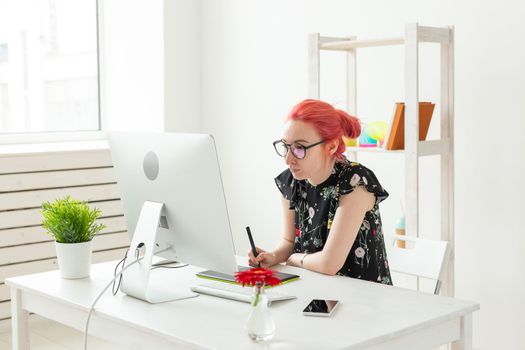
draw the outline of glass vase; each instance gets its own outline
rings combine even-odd
[[[262,283],[258,283],[253,287],[253,291],[250,311],[246,325],[246,330],[250,339],[255,342],[266,342],[272,339],[275,333],[275,324],[269,308],[269,301],[267,296],[265,293],[264,288]]]

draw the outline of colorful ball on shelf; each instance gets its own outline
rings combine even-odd
[[[361,134],[359,137],[359,147],[376,147],[382,145],[383,141],[384,141],[388,125],[385,121],[374,121],[366,123],[362,130]]]
[[[362,147],[376,147],[377,145],[377,140],[373,139],[370,135],[365,132],[365,130],[364,128],[358,140],[359,142],[359,146]]]

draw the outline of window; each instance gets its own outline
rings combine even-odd
[[[0,134],[69,131],[87,131],[100,130],[97,33],[97,0],[17,0],[0,2]]]

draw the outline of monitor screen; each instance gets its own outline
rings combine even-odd
[[[168,247],[166,251],[158,254],[162,257],[217,271],[231,274],[237,270],[234,247],[217,154],[213,137],[205,134],[161,133],[114,133],[109,136],[110,149],[129,233],[132,238],[143,205],[146,201],[164,203],[164,209],[157,229],[155,243],[159,248]]]

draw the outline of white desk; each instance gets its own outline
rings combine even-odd
[[[472,349],[472,312],[480,308],[477,303],[436,296],[339,276],[327,276],[300,269],[282,266],[278,269],[300,274],[302,279],[276,288],[283,292],[297,295],[298,299],[274,303],[271,308],[276,324],[276,335],[268,345],[253,344],[243,329],[250,308],[249,304],[203,295],[196,298],[154,305],[123,295],[113,296],[109,290],[99,302],[90,322],[90,334],[135,349],[194,349],[198,348],[225,349],[394,349],[430,349],[441,344],[453,342],[453,349]],[[83,331],[89,306],[102,288],[112,277],[115,263],[93,264],[90,279],[74,280],[61,279],[57,271],[10,278],[5,281],[11,288],[12,298],[13,350],[29,350],[27,313],[32,312]],[[301,311],[311,298],[338,298],[342,303],[331,318],[304,317]],[[155,269],[156,276],[166,283],[198,283],[193,273],[201,269],[192,267],[177,269]]]

